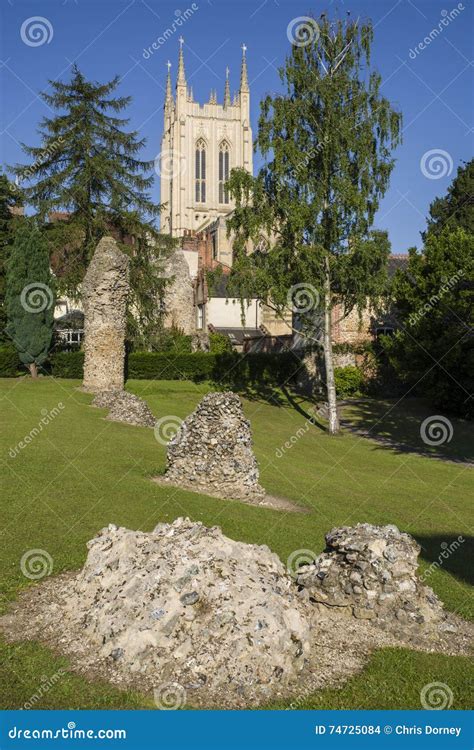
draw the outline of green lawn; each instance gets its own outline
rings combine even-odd
[[[154,484],[149,478],[165,469],[165,448],[156,440],[152,430],[104,421],[105,411],[90,408],[91,397],[77,390],[78,381],[42,379],[35,383],[30,380],[0,379],[1,415],[9,430],[2,429],[2,499],[0,503],[0,609],[5,610],[20,588],[30,583],[22,576],[19,565],[23,552],[36,548],[46,550],[54,560],[54,573],[81,567],[86,557],[86,542],[108,523],[146,530],[184,514],[210,525],[218,524],[232,538],[268,545],[284,560],[296,549],[323,550],[325,532],[334,526],[365,521],[379,524],[394,523],[415,536],[423,547],[421,566],[424,570],[442,553],[444,544],[462,536],[465,541],[428,580],[450,610],[474,619],[472,592],[473,573],[467,564],[472,561],[473,469],[462,463],[446,462],[408,452],[349,433],[332,439],[321,429],[304,421],[310,404],[280,394],[273,404],[257,399],[245,400],[245,411],[251,421],[262,483],[270,494],[285,496],[312,510],[310,514],[289,514],[216,499]],[[468,658],[416,653],[403,649],[377,651],[366,669],[338,691],[327,690],[306,698],[297,708],[420,708],[419,693],[425,683],[437,681],[448,683],[454,695],[453,708],[467,708],[472,701],[467,692],[474,673]],[[9,645],[0,642],[0,708],[19,708],[32,697],[43,681],[68,664],[39,645],[28,643]],[[36,704],[36,708],[134,708],[154,706],[147,697],[120,692],[105,684],[89,683],[68,671]],[[378,423],[374,431],[419,450],[419,421],[433,412],[415,402],[405,401],[400,405],[376,403],[350,407],[350,419],[365,429]],[[127,388],[145,398],[156,416],[174,415],[184,418],[210,386],[176,381],[130,381]],[[472,427],[452,420],[454,432],[445,454],[451,459],[467,457],[472,446]],[[12,458],[10,452],[39,422],[45,412],[62,403],[64,408],[35,438]]]

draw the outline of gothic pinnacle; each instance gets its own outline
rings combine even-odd
[[[186,80],[184,63],[183,48],[184,40],[182,36],[180,36],[179,41],[180,47],[179,51],[178,68],[177,85],[182,85],[186,86]]]
[[[242,60],[241,67],[240,90],[242,92],[249,92],[246,55],[247,48],[245,44],[242,44]]]
[[[224,108],[231,106],[231,97],[230,93],[229,76],[229,67],[227,67],[226,70],[226,78],[224,94]]]

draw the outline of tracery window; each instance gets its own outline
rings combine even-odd
[[[195,199],[197,203],[205,203],[206,199],[206,147],[203,140],[199,140],[196,145],[195,158]]]
[[[226,187],[226,183],[229,177],[230,150],[228,145],[225,141],[220,144],[219,151],[219,203],[229,204],[229,193]]]

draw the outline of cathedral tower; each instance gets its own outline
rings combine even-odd
[[[211,90],[209,101],[203,105],[195,101],[191,90],[187,84],[183,48],[184,40],[180,38],[180,44],[175,94],[173,99],[169,62],[164,107],[164,126],[160,156],[160,171],[161,203],[167,203],[161,215],[161,231],[170,233],[175,237],[183,236],[185,230],[201,230],[219,217],[227,215],[234,207],[225,185],[232,168],[241,167],[253,173],[253,144],[250,123],[250,95],[247,70],[246,47],[242,44],[242,58],[239,93],[231,100],[228,67],[226,73],[223,104],[217,103],[217,93]]]

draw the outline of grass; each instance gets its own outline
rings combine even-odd
[[[83,566],[87,541],[109,522],[147,531],[182,514],[210,525],[218,524],[232,538],[270,546],[284,561],[297,549],[323,550],[325,532],[334,526],[365,521],[379,524],[394,523],[415,536],[422,545],[421,570],[425,570],[440,557],[444,545],[461,536],[464,540],[442,565],[433,567],[428,582],[450,610],[473,619],[471,552],[473,470],[462,463],[447,462],[400,450],[400,441],[416,450],[425,449],[415,427],[430,411],[417,402],[404,401],[401,405],[375,403],[351,406],[350,419],[365,429],[379,420],[376,430],[395,439],[392,447],[347,432],[333,439],[306,420],[309,403],[280,394],[274,405],[257,398],[244,401],[245,412],[251,421],[262,483],[270,494],[285,496],[312,510],[311,514],[286,514],[152,484],[149,478],[165,469],[165,447],[156,440],[152,430],[104,421],[105,412],[89,407],[91,397],[77,390],[78,382],[43,378],[34,383],[29,380],[0,380],[3,419],[8,426],[8,437],[2,429],[3,498],[0,502],[0,610],[5,610],[20,589],[30,583],[20,572],[20,558],[29,549],[45,549],[54,561],[53,574]],[[341,690],[327,690],[302,698],[297,708],[421,708],[419,694],[424,684],[436,681],[448,683],[455,697],[453,708],[468,708],[468,679],[474,677],[472,666],[467,658],[415,653],[404,649],[387,649],[377,652],[362,674],[351,679]],[[18,708],[40,692],[35,708],[152,708],[149,697],[119,691],[106,684],[91,683],[68,671],[67,662],[36,643],[6,644],[0,640],[0,708]],[[129,381],[128,389],[145,397],[156,417],[174,415],[185,418],[210,386],[174,381]],[[445,453],[451,460],[466,457],[473,428],[453,419],[453,437]],[[10,453],[39,422],[45,412],[59,406],[57,416],[12,458]],[[54,684],[47,682],[60,670],[67,670]],[[404,417],[410,429],[403,434]]]

